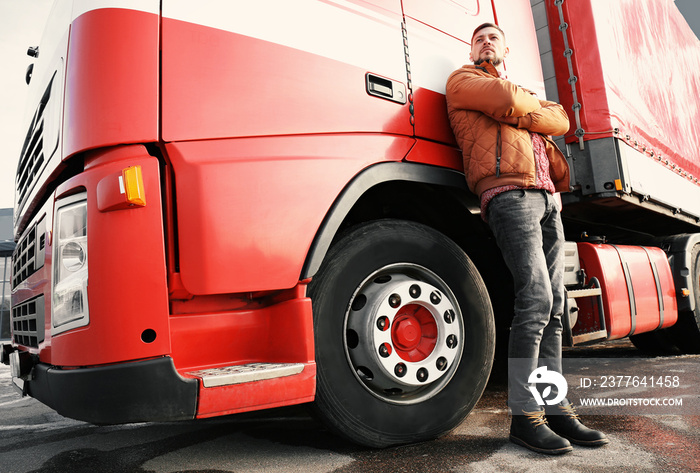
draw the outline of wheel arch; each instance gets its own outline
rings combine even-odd
[[[480,217],[478,197],[469,192],[463,173],[454,170],[416,163],[391,162],[377,164],[363,170],[341,192],[325,217],[312,243],[303,266],[300,280],[310,278],[315,275],[332,244],[344,230],[358,224],[385,218],[397,218],[425,224],[449,236],[469,253],[470,241],[475,242],[489,237]]]

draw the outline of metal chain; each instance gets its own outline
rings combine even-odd
[[[410,61],[407,28],[405,19],[401,23],[404,46],[405,62],[406,66],[407,80],[408,98],[409,106],[410,118],[409,118],[411,126],[415,126],[415,115],[413,99],[413,92]]]
[[[569,71],[569,77],[568,81],[571,86],[573,101],[572,111],[574,110],[576,126],[575,136],[578,137],[580,150],[584,151],[584,139],[585,132],[581,124],[580,110],[582,105],[578,100],[576,86],[578,79],[574,73],[572,60],[573,50],[570,48],[567,33],[569,25],[564,20],[563,6],[564,0],[555,0],[554,4],[558,9],[560,20],[559,29],[562,33],[565,48],[564,55],[566,58]]]

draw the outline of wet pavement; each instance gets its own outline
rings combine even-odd
[[[368,472],[456,472],[617,472],[685,472],[700,471],[700,416],[679,414],[657,415],[597,415],[583,418],[587,425],[605,432],[612,442],[598,449],[576,447],[571,454],[553,457],[534,453],[508,442],[509,417],[506,407],[506,384],[496,371],[478,405],[469,417],[453,432],[435,441],[380,450],[359,447],[329,433],[309,415],[303,406],[197,421],[173,423],[146,423],[117,426],[96,426],[64,418],[33,399],[19,397],[10,385],[9,367],[1,366],[0,371],[0,471],[4,473],[25,472],[301,472]],[[649,357],[640,353],[626,340],[568,352],[569,357],[636,359],[642,363],[657,364],[672,361],[676,365],[697,369],[700,356]]]

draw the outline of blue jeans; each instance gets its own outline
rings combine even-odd
[[[509,358],[509,404],[514,414],[521,414],[517,410],[534,411],[542,410],[529,389],[528,378],[531,372],[540,366],[546,365],[550,371],[562,372],[562,315],[564,308],[564,285],[563,281],[564,263],[564,233],[558,206],[552,195],[545,191],[532,189],[507,191],[493,198],[487,209],[488,223],[495,236],[504,259],[513,276],[515,295],[514,317],[512,322],[508,348]],[[515,359],[517,369],[512,368]]]

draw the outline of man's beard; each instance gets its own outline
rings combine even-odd
[[[495,68],[502,64],[503,60],[502,58],[496,57],[492,59],[478,59],[473,63],[476,65],[480,65],[485,62],[492,64]]]

